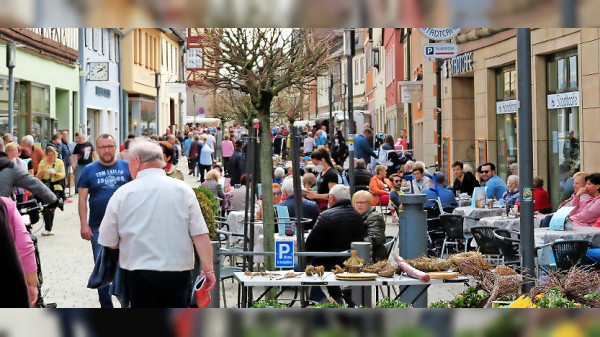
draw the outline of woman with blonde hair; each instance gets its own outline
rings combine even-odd
[[[60,159],[58,159],[58,154],[55,148],[49,145],[45,150],[44,158],[40,161],[36,177],[46,184],[58,198],[64,199],[63,179],[65,178],[65,169],[64,162]],[[43,211],[43,215],[45,226],[45,231],[41,234],[45,236],[54,235],[51,231],[53,226],[54,214],[55,211],[50,209],[46,209]]]
[[[372,253],[373,261],[376,262],[384,260],[387,258],[387,253],[384,245],[386,240],[385,235],[385,223],[382,216],[372,207],[374,199],[372,194],[367,191],[357,191],[352,198],[352,203],[357,212],[361,214],[364,223],[366,236],[364,240],[366,242],[370,242],[372,246]]]
[[[375,176],[372,177],[369,184],[369,189],[374,195],[374,205],[387,205],[389,202],[389,194],[392,190],[393,186],[389,179],[386,177],[387,173],[387,166],[383,165],[377,165],[375,168]]]
[[[223,190],[220,184],[219,183],[220,175],[219,171],[215,169],[212,169],[206,173],[206,179],[201,185],[201,186],[208,189],[212,191],[214,196],[220,198],[222,201],[225,198]]]

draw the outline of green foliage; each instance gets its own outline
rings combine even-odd
[[[498,319],[485,328],[483,334],[484,337],[496,337],[513,336],[517,336],[522,335],[522,332],[525,328],[525,324],[526,322],[522,315],[516,315],[511,312],[503,312],[504,314]]]
[[[410,308],[412,307],[409,303],[403,302],[399,300],[392,300],[388,298],[385,298],[376,303],[375,309],[376,308]]]
[[[586,298],[600,300],[600,294],[596,292],[595,293],[591,293],[587,295],[585,295]]]
[[[462,293],[456,296],[450,303],[452,308],[474,308],[481,307],[482,302],[488,297],[487,293],[478,290],[476,286],[471,286],[466,290]]]
[[[217,212],[218,202],[211,191],[208,189],[200,186],[196,188],[195,187],[194,191],[206,223],[209,230],[209,234],[211,239],[216,239],[216,234],[215,217]]]
[[[434,302],[429,305],[429,308],[448,308],[450,303],[450,301],[446,300],[439,300],[441,301]]]
[[[252,308],[287,308],[287,305],[280,303],[279,303],[275,300],[272,300],[268,301],[259,301],[255,302],[252,306]]]
[[[544,295],[537,304],[538,308],[575,308],[575,300],[569,300],[561,293],[559,289],[555,288],[550,288]]]
[[[333,303],[328,302],[324,303],[317,303],[313,305],[313,308],[347,308],[347,306],[346,305],[342,305],[335,302]]]

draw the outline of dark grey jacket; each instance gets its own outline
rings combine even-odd
[[[29,173],[19,168],[15,167],[8,156],[5,152],[0,152],[0,196],[11,197],[13,187],[21,187],[31,192],[42,199],[45,203],[50,204],[55,203],[57,199],[56,195],[38,179]]]
[[[385,233],[385,223],[383,217],[378,213],[374,207],[373,207],[362,215],[366,233],[365,240],[366,242],[370,242],[372,246],[372,251],[373,261],[376,262],[387,259],[387,253],[384,245],[386,240]]]

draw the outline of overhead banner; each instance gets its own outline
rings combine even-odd
[[[547,109],[555,109],[573,107],[579,107],[579,91],[575,91],[573,92],[568,92],[556,94],[547,95]]]
[[[417,103],[421,101],[422,97],[422,81],[398,81],[399,90],[402,103]]]

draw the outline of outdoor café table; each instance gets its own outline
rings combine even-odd
[[[286,273],[294,271],[286,270],[267,273],[276,273],[282,276],[277,277],[265,276],[253,276],[245,275],[244,272],[235,272],[234,277],[241,287],[249,288],[256,287],[266,287],[266,289],[256,300],[252,300],[248,303],[248,307],[251,307],[253,303],[261,300],[272,287],[296,287],[319,286],[339,286],[343,287],[350,286],[363,286],[367,287],[378,286],[401,286],[400,292],[395,298],[399,298],[406,290],[410,286],[420,285],[425,286],[422,292],[417,295],[413,302],[416,302],[427,290],[432,284],[455,283],[467,283],[471,279],[464,277],[458,277],[450,280],[432,279],[428,282],[423,282],[417,279],[404,275],[395,275],[392,278],[378,277],[374,280],[355,280],[351,281],[345,280],[338,280],[332,272],[325,272],[322,278],[318,276],[308,276],[302,272],[300,276],[291,278],[282,278]],[[238,307],[241,307],[241,299],[238,295]],[[277,295],[278,298],[283,292],[284,288]]]
[[[495,216],[491,217],[480,218],[478,225],[483,226],[490,226],[507,229],[515,231],[520,231],[520,217],[512,218],[510,217]],[[543,219],[547,215],[541,214],[543,215],[538,215],[534,216],[534,228],[539,228]]]
[[[466,207],[471,205],[472,198],[457,198],[458,206],[461,207]]]
[[[596,227],[580,226],[575,226],[570,230],[558,231],[547,228],[534,228],[534,246],[540,246],[545,244],[554,242],[559,239],[570,240],[586,240],[591,242],[591,247],[600,247],[600,228]],[[552,252],[551,247],[544,247],[538,254],[538,263],[542,265],[550,265],[552,258]]]
[[[496,216],[500,216],[505,211],[505,207],[481,208],[474,208],[470,206],[465,207],[458,207],[453,210],[453,214],[457,214],[465,216],[463,224],[463,228],[465,232],[470,232],[470,228],[478,225],[479,219],[487,217]]]

